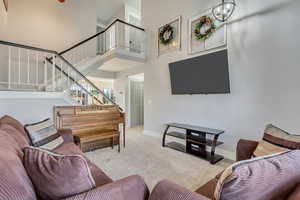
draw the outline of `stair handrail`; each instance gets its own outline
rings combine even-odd
[[[110,98],[100,89],[93,83],[88,79],[79,71],[68,61],[61,55],[56,51],[42,48],[35,47],[27,45],[19,44],[11,42],[0,40],[0,44],[3,45],[26,49],[30,50],[43,52],[51,54],[53,54],[58,57],[63,61],[77,73],[86,81],[102,94],[108,101],[114,105],[116,105],[116,103]],[[94,96],[89,93],[89,92],[87,93],[96,99],[97,99],[97,101],[102,103],[101,101]],[[59,69],[59,71],[63,71],[60,67],[56,65],[55,67]],[[124,110],[120,107],[119,107],[122,112]],[[67,77],[70,79],[71,77],[68,75]],[[48,59],[46,60],[51,62],[50,58],[49,60]],[[80,85],[80,84],[76,82],[76,84]],[[71,80],[74,81],[73,77]]]
[[[117,18],[117,19],[113,21],[110,25],[105,28],[104,30],[97,33],[78,43],[63,51],[58,54],[61,55],[62,55],[70,51],[79,46],[80,46],[93,39],[104,33],[116,23],[119,22],[132,27],[140,30],[145,32],[145,29],[135,25],[129,23]]]
[[[75,83],[83,90],[98,102],[98,103],[103,104],[103,102],[101,101],[93,95],[87,90],[82,86],[81,85],[81,84],[68,74],[57,65],[55,63],[55,69],[56,67],[59,71],[63,71],[61,72],[72,81]],[[53,64],[52,60],[51,59],[46,57],[47,62],[50,62],[48,63]],[[99,90],[98,88],[97,90]]]

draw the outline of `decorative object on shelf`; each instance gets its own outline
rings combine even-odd
[[[7,13],[8,11],[8,0],[3,0],[4,6]]]
[[[182,49],[181,48],[181,16],[179,16],[174,19],[170,21],[170,22],[159,27],[158,32],[158,56],[174,51]]]
[[[195,33],[195,37],[199,40],[205,40],[210,37],[213,33],[215,31],[216,27],[214,23],[214,22],[211,17],[207,16],[202,16],[200,19],[200,20],[196,25],[194,32]]]
[[[232,15],[235,9],[236,4],[235,1],[236,0],[221,0],[221,3],[216,6],[212,8],[212,12],[215,19],[221,22],[224,22],[228,20]]]
[[[165,45],[167,45],[171,43],[174,38],[174,28],[169,24],[167,24],[167,26],[166,24],[160,32],[159,37],[161,43]]]
[[[193,54],[207,51],[212,50],[220,50],[226,47],[227,41],[227,24],[214,19],[212,12],[212,9],[209,9],[196,16],[189,19],[188,48],[188,54]]]

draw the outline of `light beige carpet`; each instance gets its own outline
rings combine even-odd
[[[164,179],[168,179],[191,190],[195,190],[204,184],[232,163],[232,161],[226,159],[214,165],[212,165],[208,162],[199,158],[183,153],[167,148],[162,148],[160,138],[144,135],[142,128],[137,128],[133,129],[128,129],[127,134],[126,149],[121,148],[121,153],[117,153],[117,148],[114,149],[108,148],[86,153],[87,157],[91,160],[114,180],[117,180],[135,174],[141,175],[145,180],[150,189],[151,189],[160,181]]]

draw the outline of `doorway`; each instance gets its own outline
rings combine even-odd
[[[128,108],[129,114],[129,118],[128,123],[131,128],[133,127],[142,126],[144,125],[144,74],[135,74],[137,75],[130,76],[128,77],[129,81],[129,110]]]

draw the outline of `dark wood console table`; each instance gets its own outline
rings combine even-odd
[[[166,128],[163,135],[162,146],[171,148],[180,151],[188,153],[208,160],[211,164],[215,164],[224,158],[224,157],[215,153],[215,148],[224,143],[219,141],[218,140],[219,136],[226,131],[197,126],[175,123],[169,123],[171,124],[166,124]],[[185,140],[185,145],[177,142],[171,142],[165,144],[166,136],[169,136]],[[173,131],[168,132],[171,127],[185,130],[185,133]],[[207,151],[207,147],[212,147],[210,152]],[[212,136],[211,139],[206,136]]]

